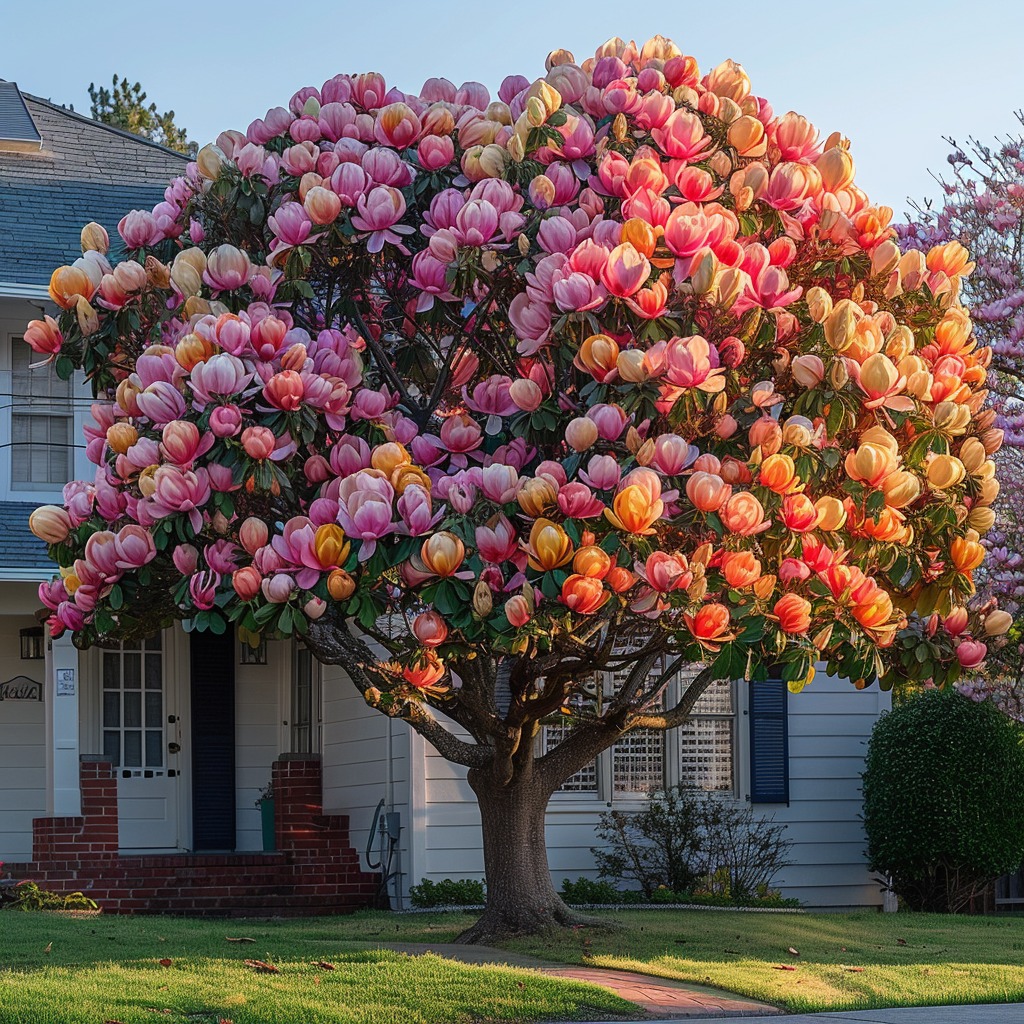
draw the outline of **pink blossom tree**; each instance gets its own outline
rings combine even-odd
[[[40,590],[54,634],[70,629],[81,646],[181,622],[189,629],[302,638],[322,662],[341,666],[371,707],[406,722],[467,773],[482,815],[489,904],[467,941],[573,922],[551,883],[544,840],[545,804],[565,780],[629,730],[677,728],[712,680],[759,679],[777,671],[798,692],[820,665],[862,687],[905,675],[946,685],[980,663],[1010,617],[988,606],[967,610],[997,489],[991,459],[1003,437],[985,403],[990,348],[978,346],[959,294],[970,257],[956,242],[900,254],[889,211],[857,189],[849,146],[793,112],[778,116],[732,60],[706,72],[661,36],[640,47],[614,38],[580,65],[564,50],[550,54],[543,78],[507,77],[494,99],[481,84],[428,80],[416,95],[389,86],[379,74],[339,75],[203,149],[154,210],[130,213],[117,227],[127,253],[115,264],[102,227],[83,230],[83,258],[54,272],[50,290],[63,315],[32,323],[25,339],[65,377],[81,367],[97,395],[86,441],[97,470],[31,519],[62,571]],[[553,716],[570,725],[562,742],[541,752],[537,735]],[[705,666],[678,697],[664,699],[681,666]],[[611,671],[616,688],[599,703],[588,696],[591,679]]]
[[[947,159],[950,170],[946,176],[935,176],[943,194],[940,200],[913,204],[916,216],[896,229],[904,248],[919,248],[958,242],[970,250],[977,267],[964,281],[963,298],[971,309],[977,341],[992,351],[989,381],[997,428],[1004,429],[1007,448],[1002,457],[1004,485],[994,506],[995,526],[982,540],[989,554],[978,577],[979,590],[998,599],[1000,607],[1017,614],[1024,594],[1024,410],[1022,401],[1024,334],[1024,138],[1018,132],[988,145],[970,137],[965,148],[948,138],[952,151]],[[962,685],[962,689],[977,699],[991,698],[1009,715],[1024,721],[1024,637],[1017,626],[984,671]],[[1024,113],[1017,113],[1018,122],[1024,123]]]

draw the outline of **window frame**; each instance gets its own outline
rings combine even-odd
[[[311,650],[299,641],[292,643],[291,666],[288,689],[288,748],[290,753],[301,754],[321,754],[323,747],[323,700],[322,667]],[[299,720],[298,692],[300,665],[308,659],[309,674],[308,723]],[[297,742],[297,730],[309,729],[308,741]]]
[[[90,416],[91,395],[81,373],[76,372],[70,382],[70,396],[54,401],[55,407],[66,401],[69,432],[68,480],[52,484],[25,483],[16,485],[13,479],[13,424],[16,398],[13,393],[13,368],[15,345],[24,345],[24,328],[29,319],[41,317],[44,312],[55,312],[26,302],[21,312],[0,313],[0,379],[6,385],[0,388],[0,431],[7,441],[0,446],[0,500],[35,504],[49,503],[59,499],[65,484],[71,480],[91,477],[83,436],[84,423]],[[56,372],[51,367],[36,373]]]
[[[557,790],[552,794],[550,806],[561,811],[592,810],[596,804],[628,810],[638,810],[647,805],[648,796],[641,792],[616,792],[614,786],[614,744],[595,757],[596,788],[591,791]],[[731,787],[727,789],[710,789],[704,791],[724,800],[739,800],[743,798],[739,786],[747,754],[741,749],[740,719],[746,715],[745,704],[741,707],[741,689],[736,681],[729,681],[732,711],[729,715],[718,714],[702,716],[730,720],[729,736],[731,760]],[[681,727],[663,733],[662,749],[664,786],[671,787],[682,782]],[[665,702],[670,706],[677,702],[682,692],[683,676],[679,673],[666,687]],[[545,731],[548,726],[542,726],[537,745],[538,755],[545,750]],[[716,681],[713,685],[722,685]]]

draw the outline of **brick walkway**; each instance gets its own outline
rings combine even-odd
[[[782,1012],[773,1006],[741,997],[733,993],[633,972],[594,967],[558,964],[521,954],[482,946],[436,943],[380,943],[383,947],[416,955],[428,952],[470,964],[505,964],[515,967],[534,970],[547,975],[588,982],[611,990],[623,998],[635,1003],[650,1015],[663,1019],[763,1016]]]

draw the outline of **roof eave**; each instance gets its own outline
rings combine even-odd
[[[47,285],[0,281],[0,298],[17,298],[43,300],[48,302],[52,301],[49,294],[49,290]]]

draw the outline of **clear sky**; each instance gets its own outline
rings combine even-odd
[[[641,41],[658,32],[670,37],[705,70],[730,57],[744,63],[755,89],[780,113],[792,108],[811,119],[825,135],[839,129],[852,140],[860,184],[876,200],[903,211],[906,198],[937,194],[928,170],[942,171],[948,149],[943,134],[963,142],[969,133],[985,141],[1021,129],[1013,114],[1024,105],[1024,9],[1017,0],[867,0],[839,3],[774,0],[706,0],[702,3],[611,0],[480,0],[470,3],[441,0],[362,0],[294,0],[233,2],[181,0],[170,3],[112,2],[93,4],[0,0],[0,78],[17,81],[22,89],[89,113],[88,83],[108,83],[114,73],[138,80],[161,109],[174,108],[178,120],[201,145],[225,128],[241,128],[304,85],[318,85],[337,72],[380,71],[390,84],[414,92],[431,75],[484,82],[494,93],[505,74],[541,75],[547,51],[564,46],[581,60],[610,35]]]

